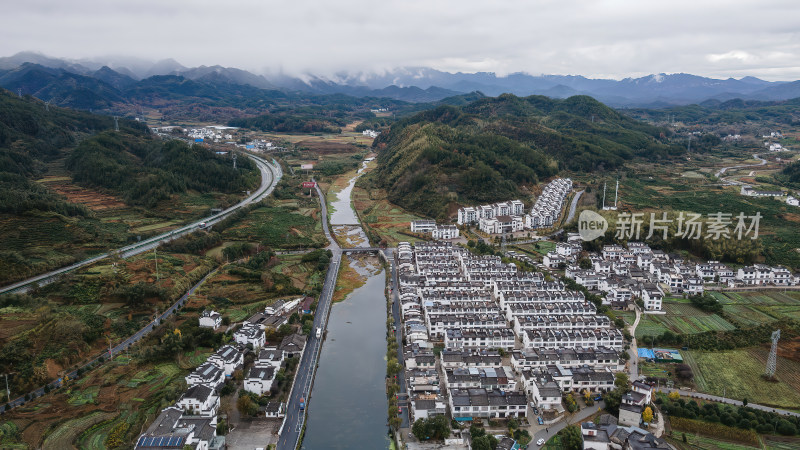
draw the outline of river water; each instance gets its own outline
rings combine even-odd
[[[385,272],[375,260],[367,267],[356,267],[357,261],[349,260],[354,268],[368,275],[365,284],[353,291],[346,300],[333,305],[308,409],[307,426],[302,445],[303,449],[380,449],[389,447],[387,420],[388,405],[385,392],[386,353],[385,330],[386,315],[385,284]]]
[[[346,247],[364,247],[369,246],[369,242],[362,228],[358,226],[359,222],[357,215],[352,205],[351,198],[353,189],[357,180],[363,173],[368,163],[372,158],[363,161],[355,176],[350,180],[347,186],[336,194],[336,198],[331,201],[331,210],[330,223],[335,234],[340,238],[340,242]]]

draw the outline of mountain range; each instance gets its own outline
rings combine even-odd
[[[186,67],[171,58],[155,62],[119,57],[115,58],[72,60],[50,57],[32,52],[22,52],[12,56],[0,58],[0,86],[14,91],[20,88],[43,99],[52,92],[39,92],[44,86],[57,80],[60,86],[72,86],[82,94],[103,97],[98,105],[118,101],[113,95],[105,96],[106,85],[118,90],[128,89],[154,76],[172,76],[210,85],[239,85],[260,89],[316,95],[343,94],[355,97],[387,98],[409,102],[432,102],[456,95],[478,91],[488,96],[510,93],[518,96],[543,95],[553,98],[565,98],[575,95],[587,95],[614,107],[648,107],[655,108],[697,103],[709,100],[723,101],[738,98],[746,100],[777,101],[800,97],[800,82],[765,81],[754,77],[716,79],[683,73],[669,74],[655,74],[637,78],[613,79],[595,79],[577,75],[532,75],[524,73],[514,73],[502,76],[489,72],[465,73],[451,73],[423,67],[396,69],[379,73],[358,72],[354,73],[341,72],[331,76],[307,74],[296,76],[281,74],[256,74],[242,69],[217,66]],[[57,70],[45,76],[46,80],[36,80],[34,75],[22,80],[18,72],[32,65]],[[102,81],[104,85],[93,86],[91,81],[76,76]],[[82,103],[98,101],[90,99]]]

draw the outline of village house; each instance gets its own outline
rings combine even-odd
[[[210,387],[203,385],[196,385],[191,387],[180,397],[175,406],[179,408],[187,415],[206,417],[215,417],[220,404],[220,399],[216,392]]]
[[[189,387],[200,385],[207,386],[215,391],[219,391],[224,383],[225,379],[224,371],[211,362],[205,362],[185,377],[186,382]]]
[[[225,376],[231,376],[235,370],[242,368],[244,363],[244,353],[238,346],[230,345],[225,345],[208,357],[207,361],[214,364],[224,371]]]
[[[249,323],[244,323],[241,328],[234,333],[233,336],[235,342],[242,346],[247,346],[248,344],[254,349],[256,349],[264,346],[265,342],[265,335],[263,330],[260,325]]]
[[[277,371],[276,367],[270,366],[265,367],[252,367],[244,381],[244,389],[249,392],[259,395],[269,392],[274,382]]]
[[[204,310],[201,314],[199,320],[199,326],[203,328],[209,328],[216,329],[222,325],[222,316],[218,313],[212,310]]]

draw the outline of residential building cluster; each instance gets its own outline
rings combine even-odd
[[[464,207],[459,209],[457,220],[459,225],[477,224],[479,229],[488,234],[497,234],[512,233],[526,229],[538,229],[552,227],[556,222],[563,208],[567,196],[572,188],[572,181],[568,178],[556,178],[545,186],[541,194],[536,200],[529,212],[525,214],[524,204],[519,200],[515,200],[475,207]]]
[[[231,379],[236,371],[245,370],[245,354],[252,351],[255,355],[254,363],[244,375],[243,389],[259,396],[270,392],[278,372],[288,358],[301,357],[304,350],[307,336],[296,333],[285,336],[280,343],[269,345],[264,340],[266,329],[287,323],[289,316],[302,304],[303,298],[290,301],[280,300],[245,321],[239,330],[233,333],[233,341],[221,347],[184,378],[188,388],[173,406],[164,409],[137,441],[135,449],[174,448],[220,449],[225,448],[225,436],[216,436],[217,416],[220,405],[220,393],[227,380]],[[202,327],[217,328],[221,325],[221,316],[213,311],[205,311],[198,317]],[[264,408],[265,417],[279,418],[285,415],[285,405],[281,402],[269,402]]]
[[[460,235],[459,229],[454,225],[442,225],[438,224],[433,220],[417,220],[410,223],[411,232],[415,233],[430,234],[433,239],[438,240],[446,240],[458,238]]]
[[[594,304],[586,300],[581,292],[569,290],[560,281],[546,281],[541,273],[519,271],[515,265],[504,263],[496,256],[476,256],[465,249],[446,242],[427,242],[414,245],[399,243],[398,250],[399,292],[402,329],[405,339],[404,356],[412,417],[417,418],[440,414],[449,407],[455,419],[527,417],[530,402],[542,409],[544,414],[554,418],[562,411],[561,398],[563,392],[587,390],[595,392],[613,389],[614,373],[622,369],[619,354],[623,347],[623,336],[605,315],[598,314]],[[434,354],[433,347],[439,345],[445,348],[439,355]],[[511,355],[506,364],[501,354]]]
[[[547,253],[543,259],[545,266],[552,268],[565,266],[565,276],[604,297],[604,303],[622,309],[635,299],[642,299],[646,311],[661,311],[664,293],[693,295],[702,294],[708,284],[721,284],[731,287],[761,285],[790,286],[798,284],[798,278],[784,267],[774,267],[758,264],[733,270],[728,266],[717,261],[698,263],[685,260],[681,256],[653,249],[643,242],[629,242],[626,247],[614,244],[604,246],[601,252],[590,252],[584,255],[591,261],[591,269],[582,269],[577,264],[582,247],[576,242],[557,243],[556,249]]]
[[[568,178],[556,178],[545,186],[545,187],[528,214],[525,217],[525,227],[530,229],[545,228],[553,226],[556,222],[563,207],[567,196],[572,189],[572,180]]]

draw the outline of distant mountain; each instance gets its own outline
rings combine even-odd
[[[50,68],[31,63],[24,63],[23,65],[11,70],[0,72],[0,86],[15,92],[20,91],[25,94],[34,96],[45,101],[50,101],[56,105],[67,106],[80,109],[106,109],[117,103],[125,101],[117,89],[101,80],[88,76],[80,75],[61,68]]]
[[[752,93],[747,97],[752,99],[781,100],[791,99],[800,97],[800,81],[795,81],[778,85],[772,85],[763,89],[761,89]]]
[[[173,59],[150,62],[133,58],[111,57],[88,60],[71,60],[55,58],[32,52],[24,52],[0,59],[0,70],[13,70],[27,63],[62,70],[79,75],[94,77],[118,89],[125,89],[131,85],[128,79],[139,80],[155,76],[173,75],[215,86],[232,85],[250,86],[255,88],[320,95],[343,94],[358,97],[380,97],[418,103],[436,102],[444,98],[477,91],[489,96],[509,93],[520,96],[543,95],[554,98],[565,98],[576,95],[588,95],[614,107],[642,107],[659,108],[697,103],[710,99],[724,101],[736,98],[751,100],[786,100],[800,96],[800,82],[771,82],[752,77],[717,79],[683,73],[651,75],[620,80],[596,79],[573,75],[532,75],[524,73],[513,73],[503,76],[490,72],[464,73],[451,73],[423,67],[406,67],[378,73],[364,72],[341,72],[331,76],[271,74],[261,75],[235,68],[215,66],[186,67]],[[108,73],[109,68],[117,74]]]
[[[91,77],[101,81],[119,90],[123,90],[128,88],[135,84],[138,81],[127,75],[113,70],[107,66],[104,66],[90,74]]]
[[[503,77],[490,72],[468,73],[448,73],[426,68],[404,68],[381,74],[356,73],[348,76],[340,75],[330,81],[343,85],[360,85],[375,89],[388,83],[400,86],[416,86],[424,89],[431,86],[463,92],[479,91],[493,97],[507,92],[517,95],[544,95],[556,98],[564,98],[574,95],[589,95],[613,106],[638,106],[660,102],[666,104],[685,104],[699,102],[717,95],[728,94],[745,97],[758,92],[780,86],[781,82],[770,82],[751,77],[747,77],[737,80],[732,78],[721,80],[687,74],[658,74],[636,78],[627,78],[622,80],[592,79],[581,76],[541,75],[535,76],[517,72]],[[777,90],[773,95],[782,99],[792,98],[793,92]]]
[[[170,74],[179,75],[194,80],[206,80],[214,82],[227,82],[233,84],[249,85],[255,87],[265,89],[275,89],[275,86],[271,83],[262,75],[256,75],[240,69],[231,68],[227,68],[220,66],[202,66],[195,68],[174,71]]]

